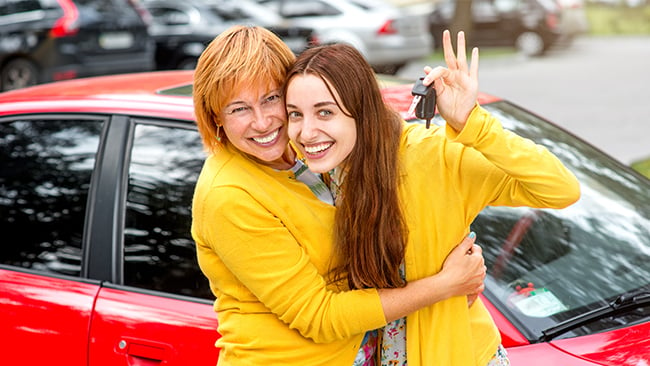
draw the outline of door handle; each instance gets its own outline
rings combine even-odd
[[[156,365],[164,361],[170,361],[172,354],[172,348],[170,345],[158,342],[147,340],[123,337],[118,342],[116,349],[116,353],[123,354],[127,357],[128,364],[133,366]]]

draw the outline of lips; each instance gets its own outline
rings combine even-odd
[[[332,142],[327,142],[325,143],[321,143],[309,145],[304,145],[305,152],[310,155],[317,155],[325,151],[331,147],[334,143]]]
[[[279,134],[279,129],[278,129],[265,136],[259,137],[253,137],[252,140],[260,144],[268,144],[276,140]]]

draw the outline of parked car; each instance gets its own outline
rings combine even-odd
[[[219,34],[233,25],[238,24],[257,25],[265,27],[274,32],[297,54],[309,46],[317,43],[312,30],[306,27],[285,26],[280,17],[252,0],[187,0],[183,1],[169,0],[143,0],[143,4],[152,17],[152,23],[149,30],[156,43],[156,66],[157,70],[174,69],[193,69],[200,55],[208,44]]]
[[[560,25],[562,36],[565,40],[572,41],[575,37],[586,34],[589,32],[590,27],[586,12],[584,0],[556,0],[557,3],[561,10],[561,16]]]
[[[98,77],[53,83],[0,94],[0,241],[0,332],[3,336],[3,364],[85,366],[147,364],[157,361],[167,365],[215,365],[219,354],[213,343],[219,337],[208,284],[198,267],[194,243],[190,235],[191,197],[205,154],[194,120],[191,95],[192,70]],[[482,94],[479,101],[508,129],[542,144],[559,157],[579,178],[583,195],[577,203],[564,210],[491,207],[482,212],[473,225],[489,268],[483,298],[499,328],[513,366],[582,365],[636,366],[650,364],[650,180],[567,132],[504,99]],[[382,78],[384,98],[412,123],[425,123],[406,112],[410,103],[412,81]],[[445,122],[437,115],[432,122],[440,126]]]
[[[500,46],[513,47],[523,54],[529,56],[539,56],[549,49],[562,35],[561,20],[561,11],[558,5],[552,0],[472,0],[472,13],[473,27],[471,35],[471,43],[480,46]],[[434,45],[442,45],[441,40],[443,31],[449,28],[454,15],[456,4],[455,0],[442,0],[435,7],[429,18],[430,31],[434,38]]]
[[[268,7],[285,19],[288,24],[313,28],[320,44],[344,42],[355,46],[366,58],[376,71],[388,74],[393,74],[410,61],[425,57],[431,53],[432,39],[427,30],[427,20],[425,15],[408,13],[399,8],[381,0],[257,0],[262,4]]]
[[[45,82],[105,74],[148,71],[153,69],[153,58],[154,46],[147,32],[147,26],[133,0],[12,0],[0,2],[0,90],[5,91]]]

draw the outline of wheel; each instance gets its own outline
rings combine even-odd
[[[34,63],[26,59],[18,58],[7,63],[0,73],[0,88],[4,91],[13,90],[37,84],[39,80],[38,69]]]
[[[545,48],[545,44],[543,39],[541,35],[535,32],[531,31],[527,31],[522,33],[516,38],[515,42],[515,46],[518,51],[527,56],[536,56],[540,55],[544,52]]]

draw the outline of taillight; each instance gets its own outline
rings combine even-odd
[[[308,38],[308,47],[312,47],[320,45],[321,42],[320,41],[316,35],[310,35]]]
[[[559,26],[559,22],[558,17],[556,14],[550,13],[546,15],[546,22],[547,26],[551,29],[554,29],[558,27]]]
[[[394,20],[388,20],[381,26],[377,32],[377,35],[385,35],[396,34],[397,30],[394,26]]]
[[[69,36],[73,35],[77,33],[79,28],[78,19],[79,16],[77,8],[71,0],[57,0],[63,11],[63,16],[57,19],[53,27],[50,31],[50,36],[55,38]]]

